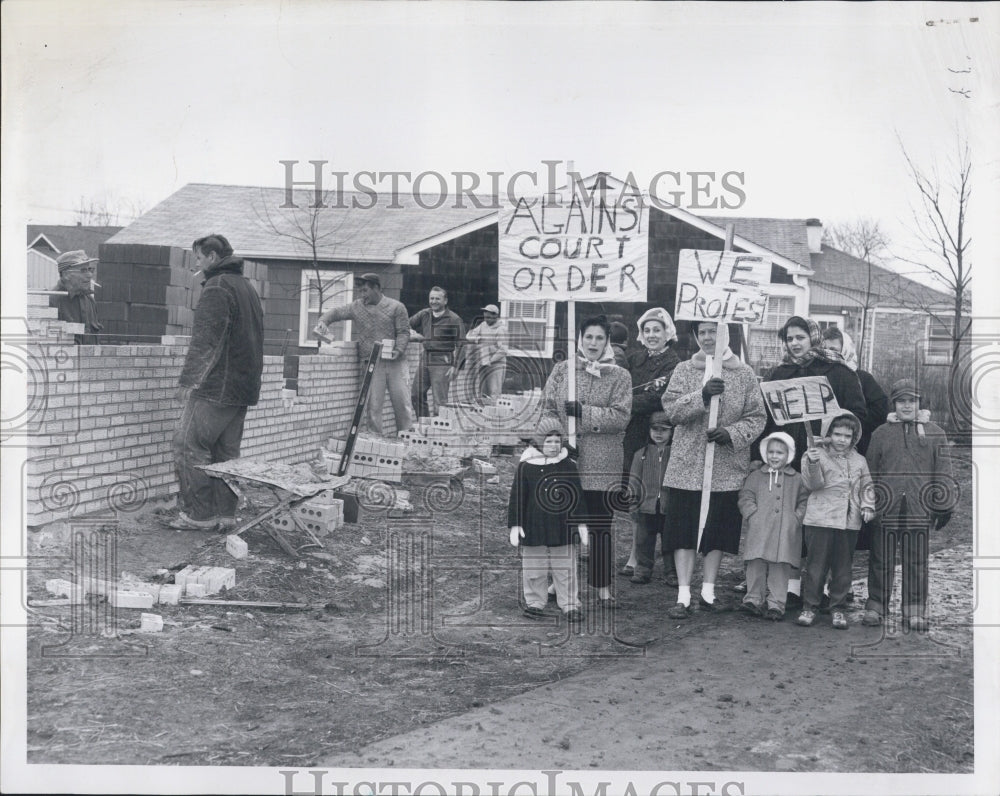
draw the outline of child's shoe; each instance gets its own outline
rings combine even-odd
[[[839,610],[834,610],[832,613],[832,626],[837,629],[848,629],[848,622],[845,613]]]
[[[812,626],[815,620],[815,614],[812,610],[806,609],[801,612],[796,620],[799,625],[806,627]]]
[[[718,613],[726,612],[730,610],[730,605],[717,596],[714,601],[710,602],[706,600],[703,596],[699,595],[698,604],[700,610]]]
[[[873,610],[869,609],[865,611],[861,621],[862,625],[872,627],[881,625],[883,620],[880,614]]]
[[[766,619],[770,621],[783,621],[784,617],[784,611],[773,607],[767,609],[765,616]]]
[[[544,611],[543,609],[531,606],[527,606],[523,611],[523,615],[529,618],[535,619],[539,619],[544,617]]]
[[[577,609],[572,609],[566,612],[565,616],[568,622],[573,623],[578,623],[583,621],[584,616],[581,610]]]
[[[763,612],[762,607],[748,600],[744,600],[740,605],[740,610],[752,616],[759,617],[763,616]]]
[[[905,620],[906,625],[910,631],[921,633],[927,632],[929,628],[929,624],[928,620],[922,617],[913,616]]]
[[[684,619],[688,618],[690,611],[689,607],[684,605],[683,603],[678,602],[667,611],[667,617],[674,619]]]

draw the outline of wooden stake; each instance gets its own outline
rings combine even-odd
[[[696,552],[700,547],[709,509],[714,462],[715,442],[707,442],[706,450],[699,520],[699,525]],[[716,325],[717,330],[715,348],[715,353],[711,358],[711,378],[722,377],[723,356],[728,345],[729,335],[728,324],[721,322]],[[708,429],[715,428],[718,422],[720,395],[715,395],[710,399]],[[732,250],[735,228],[733,224],[727,224],[724,251]],[[710,364],[706,361],[706,370]]]
[[[576,333],[575,302],[571,300],[567,302],[567,361],[568,365],[567,372],[567,401],[576,401],[576,374],[577,370],[575,341]],[[576,418],[568,414],[567,418],[569,445],[576,448]]]

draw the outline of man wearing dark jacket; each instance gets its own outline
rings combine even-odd
[[[180,485],[180,514],[172,527],[190,530],[211,530],[233,525],[238,498],[222,479],[210,477],[197,466],[238,459],[247,407],[258,403],[263,363],[263,312],[259,297],[243,273],[243,260],[233,256],[233,250],[225,236],[215,234],[196,240],[192,245],[196,263],[204,277],[202,294],[196,308],[191,340],[180,378],[176,399],[185,406],[174,436],[175,468]]]
[[[442,405],[447,404],[452,377],[462,363],[462,348],[466,335],[464,323],[458,315],[447,309],[448,295],[443,288],[436,286],[429,291],[428,306],[410,318],[411,339],[422,342],[423,348],[411,392],[412,405],[416,417],[426,417],[430,415],[427,397],[428,388],[432,390],[435,406],[434,414],[438,414]]]

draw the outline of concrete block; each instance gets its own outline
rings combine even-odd
[[[159,591],[158,600],[160,604],[177,605],[180,598],[184,590],[183,586],[172,584],[162,585]]]
[[[196,568],[189,565],[175,574],[174,579],[175,584],[183,589],[187,584],[190,577]]]
[[[136,591],[121,589],[115,589],[108,596],[109,601],[115,608],[140,609],[147,609],[153,606],[153,596],[147,592]]]
[[[243,539],[235,535],[228,535],[226,538],[226,551],[232,556],[237,559],[245,559],[248,555],[248,545]]]
[[[163,620],[161,616],[155,614],[143,613],[140,618],[141,619],[140,632],[161,632],[163,629]]]
[[[185,587],[185,596],[194,598],[205,597],[207,593],[207,588],[204,584],[198,583],[188,582]]]

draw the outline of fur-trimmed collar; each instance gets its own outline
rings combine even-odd
[[[544,454],[533,445],[529,445],[523,452],[520,458],[520,462],[525,462],[536,465],[553,464],[561,461],[568,456],[568,450],[564,447],[561,448],[559,454],[555,457],[549,458],[544,456]]]

